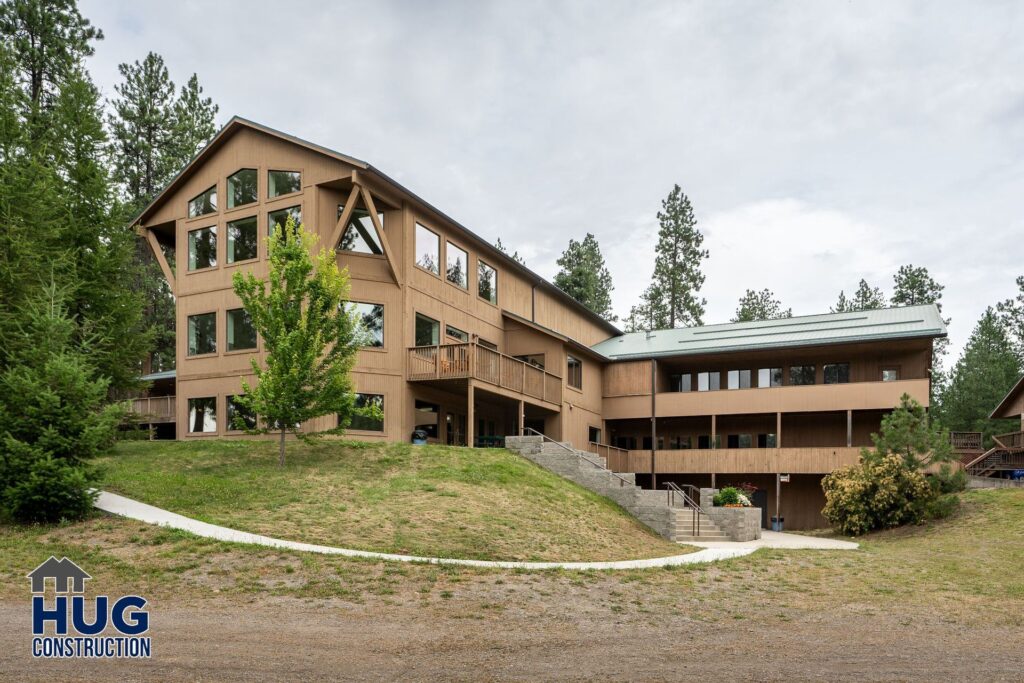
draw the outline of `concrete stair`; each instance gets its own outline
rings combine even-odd
[[[614,473],[607,469],[605,459],[588,451],[577,450],[570,443],[545,441],[541,436],[510,437],[505,440],[506,448],[559,475],[593,492],[613,500],[642,523],[667,539],[678,542],[697,541],[726,541],[730,540],[706,515],[700,514],[700,536],[693,535],[693,509],[682,507],[678,501],[672,506],[667,491],[645,490],[635,484],[635,473]]]

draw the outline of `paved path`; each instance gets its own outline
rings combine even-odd
[[[416,562],[489,568],[520,569],[613,570],[650,568],[710,562],[749,555],[761,546],[748,546],[738,543],[713,544],[695,553],[648,559],[601,562],[546,562],[490,561],[447,558],[422,557],[355,550],[283,540],[236,530],[199,521],[109,492],[100,492],[95,507],[110,513],[148,523],[186,531],[205,538],[301,551],[352,557],[404,562]],[[793,536],[788,534],[777,534],[781,536]],[[847,544],[855,548],[857,544]]]
[[[687,544],[709,549],[730,548],[742,548],[754,550],[761,548],[796,549],[841,550],[853,550],[858,548],[859,544],[854,542],[796,534],[762,530],[762,538],[757,540],[742,542],[719,541],[709,542],[687,542]]]

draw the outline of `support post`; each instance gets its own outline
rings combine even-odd
[[[782,448],[782,413],[777,411],[776,428],[776,448]]]
[[[713,449],[717,448],[717,422],[716,415],[711,415],[711,440],[710,447]]]
[[[775,508],[775,516],[777,520],[780,515],[781,482],[781,474],[777,472],[776,477],[776,485]]]
[[[716,475],[713,471],[713,473],[711,473],[711,488],[717,488],[716,485]]]
[[[467,447],[473,447],[475,442],[474,433],[475,416],[474,415],[474,384],[472,378],[467,380],[467,408],[466,443]]]
[[[651,460],[650,464],[651,480],[651,488],[656,490],[656,450],[657,444],[656,421],[656,360],[651,359],[651,374],[650,378],[651,388]]]
[[[847,448],[852,446],[852,410],[847,410],[847,420],[846,443]]]
[[[519,400],[517,410],[517,435],[521,436],[524,435],[525,421],[525,404],[523,400]]]

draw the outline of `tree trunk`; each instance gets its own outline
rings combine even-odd
[[[280,432],[279,451],[279,467],[283,468],[285,464],[285,441],[286,431],[284,427],[282,427]]]

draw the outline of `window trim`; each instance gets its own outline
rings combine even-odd
[[[785,372],[784,367],[758,367],[757,372],[757,379],[758,383],[756,389],[776,388],[786,386],[784,382]],[[772,377],[772,371],[777,370],[779,371],[779,385],[774,385],[771,383]],[[762,385],[760,381],[762,371],[766,371],[769,373],[768,378],[768,384]]]
[[[421,271],[427,273],[436,278],[441,278],[440,271],[440,265],[443,255],[441,250],[442,246],[442,241],[440,233],[430,228],[419,220],[414,221],[413,247],[414,249],[414,258],[413,265]],[[437,240],[437,247],[438,261],[437,265],[438,269],[437,273],[424,267],[419,264],[417,242],[417,232],[416,228],[421,228],[434,235]]]
[[[458,289],[468,293],[470,287],[469,266],[470,260],[469,251],[461,247],[457,244],[446,238],[445,241],[445,281]],[[450,280],[447,274],[448,268],[448,247],[453,247],[461,252],[465,257],[465,266],[466,270],[464,276],[465,282],[464,286]]]
[[[388,402],[386,393],[354,391],[353,395],[378,396],[381,398],[382,409],[381,430],[370,430],[348,427],[345,432],[346,434],[355,433],[361,435],[373,435],[382,437],[386,435],[387,431],[387,404]]]
[[[220,245],[218,233],[218,224],[211,225],[213,226],[200,227],[187,229],[186,234],[186,273],[190,274],[204,272],[218,268],[220,262],[219,255]],[[189,267],[191,260],[191,246],[190,235],[195,232],[203,231],[206,230],[212,230],[214,235],[214,264],[194,269]]]
[[[299,224],[305,225],[305,211],[304,202],[300,202],[297,204],[292,204],[278,208],[266,206],[264,211],[266,224],[265,227],[266,230],[265,237],[271,237],[272,233],[270,232],[272,225],[270,214],[285,211],[295,208],[299,208]]]
[[[414,333],[413,335],[414,347],[419,348],[424,348],[428,346],[439,346],[442,335],[441,321],[433,318],[432,316],[414,310],[413,323],[414,321]],[[417,320],[422,317],[434,322],[438,327],[438,342],[430,345],[422,345],[416,344],[416,326]]]
[[[231,220],[225,220],[224,226],[225,228],[225,267],[234,266],[241,264],[251,263],[259,260],[261,255],[259,220],[259,213],[244,216]],[[257,240],[256,251],[256,256],[254,257],[242,260],[228,261],[229,252],[228,247],[230,236],[230,224],[249,219],[250,218],[256,218],[256,236]]]
[[[469,333],[446,322],[444,326],[444,335],[446,339],[449,338],[457,340],[458,343],[469,343],[470,339]],[[462,333],[467,338],[463,339],[449,333],[449,329]]]
[[[221,430],[222,424],[219,415],[220,411],[221,395],[216,393],[211,396],[191,396],[186,399],[186,434],[192,437],[215,437],[223,432]],[[192,422],[190,418],[191,409],[189,404],[192,400],[207,399],[213,399],[214,405],[214,416],[216,427],[214,431],[191,431]]]
[[[566,386],[571,389],[578,391],[582,393],[583,381],[583,361],[572,354],[566,353]],[[572,382],[572,376],[571,367],[574,360],[579,368],[579,384],[575,386]]]
[[[360,351],[383,352],[387,350],[386,345],[387,341],[386,326],[386,305],[382,302],[355,300],[350,300],[342,304],[360,304],[374,306],[380,306],[382,309],[381,346],[362,346],[358,347]]]
[[[232,427],[232,422],[229,418],[229,406],[231,402],[230,399],[235,396],[243,395],[240,390],[236,393],[224,393],[224,418],[225,416],[224,431],[225,434],[245,434],[246,430],[239,430]],[[255,415],[256,423],[254,429],[259,427],[260,423],[259,415]]]
[[[240,167],[234,172],[225,177],[225,202],[224,212],[233,212],[237,210],[243,209],[259,203],[260,199],[260,185],[259,183],[260,167]],[[253,170],[256,174],[256,196],[254,200],[245,204],[241,204],[228,208],[229,182],[232,177],[245,170]]]
[[[267,177],[266,190],[266,201],[276,201],[283,197],[289,197],[303,193],[303,183],[304,169],[284,168],[276,168],[268,167],[266,170]],[[270,178],[270,174],[275,172],[280,173],[299,173],[299,189],[291,192],[270,196],[271,187]]]
[[[493,306],[498,307],[499,303],[498,288],[498,281],[499,271],[487,261],[477,256],[477,267],[476,271],[477,277],[477,298],[486,303]],[[481,264],[490,269],[494,274],[494,301],[484,297],[480,291],[480,280],[479,273]]]
[[[890,382],[901,381],[902,378],[901,365],[888,365],[880,367],[879,381],[884,382]],[[895,371],[897,377],[893,380],[884,380],[884,373],[887,371]]]
[[[817,378],[817,371],[818,367],[817,363],[799,363],[795,364],[790,364],[787,369],[788,381],[789,379],[787,386],[814,386],[818,385]],[[810,383],[802,383],[798,384],[793,382],[793,373],[792,371],[794,367],[805,368],[813,368],[813,381]]]
[[[195,215],[191,215],[191,205],[193,201],[213,189],[215,196],[219,195],[219,186],[219,182],[215,182],[213,185],[198,193],[187,201],[186,206],[186,220],[197,220],[221,213],[219,196],[217,198],[217,205],[213,211]]]
[[[255,346],[251,347],[236,349],[229,349],[228,328],[228,313],[239,310],[245,311],[244,306],[239,305],[238,307],[229,308],[225,308],[224,329],[225,334],[224,355],[234,355],[244,353],[257,353],[260,351],[261,343],[260,335],[254,330],[256,337],[256,342]]]
[[[201,358],[207,358],[217,356],[219,352],[217,349],[219,346],[219,331],[217,323],[217,309],[196,312],[186,314],[186,324],[185,326],[186,360]],[[214,317],[215,324],[214,339],[215,350],[212,352],[208,352],[200,354],[191,355],[188,353],[189,347],[188,328],[189,322],[189,318],[204,315],[210,315],[211,313]]]
[[[838,362],[822,363],[822,385],[829,385],[848,384],[852,383],[852,363],[848,361]],[[844,365],[847,367],[847,382],[827,382],[825,376],[826,368],[829,366],[841,366]]]

